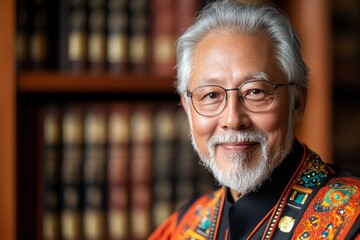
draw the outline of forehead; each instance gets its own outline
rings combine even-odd
[[[190,85],[195,86],[202,85],[207,83],[220,84],[219,82],[234,82],[238,85],[247,80],[251,77],[260,73],[265,73],[269,78],[278,77],[279,71],[276,60],[274,48],[272,41],[264,33],[244,34],[226,31],[221,31],[211,32],[200,41],[194,51],[192,66],[193,66],[192,76],[190,81]]]

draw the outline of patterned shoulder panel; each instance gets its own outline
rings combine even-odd
[[[346,236],[359,215],[360,211],[360,180],[349,177],[338,177],[330,180],[326,186],[320,189],[307,208],[295,230],[292,239],[345,239]]]
[[[221,188],[216,191],[209,194],[204,195],[197,200],[186,212],[182,218],[175,232],[175,239],[183,239],[181,240],[192,239],[202,240],[209,239],[213,239],[218,221],[218,216],[221,215],[220,211],[222,208],[223,201],[225,194],[225,188]]]

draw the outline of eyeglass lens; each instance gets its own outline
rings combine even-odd
[[[253,81],[249,81],[245,83],[238,88],[230,89],[224,89],[223,87],[215,85],[208,85],[199,87],[194,90],[191,95],[192,97],[192,102],[195,109],[199,114],[206,116],[214,116],[221,113],[225,109],[227,102],[228,95],[227,92],[230,91],[238,91],[239,96],[242,106],[249,111],[254,112],[262,112],[267,110],[271,108],[275,100],[276,94],[273,84],[267,81],[259,80],[255,80]]]

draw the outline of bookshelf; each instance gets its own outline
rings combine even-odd
[[[124,73],[116,74],[108,72],[91,72],[87,71],[75,73],[56,69],[35,71],[16,71],[15,46],[16,0],[4,0],[1,5],[0,12],[0,27],[2,34],[0,41],[0,51],[3,56],[0,60],[0,194],[0,239],[14,240],[25,236],[29,239],[38,239],[41,234],[41,214],[42,202],[37,201],[41,196],[42,178],[40,171],[43,167],[43,163],[37,158],[41,152],[39,145],[41,137],[38,112],[47,100],[58,103],[77,101],[86,102],[96,100],[112,101],[129,99],[135,101],[140,98],[147,101],[153,98],[175,102],[179,100],[173,89],[173,77],[159,76],[153,73]],[[330,46],[323,44],[331,40],[331,31],[327,28],[330,24],[328,2],[324,0],[318,1],[316,6],[312,0],[301,1],[301,6],[297,0],[292,1],[274,1],[289,11],[290,15],[293,19],[302,39],[307,60],[312,70],[312,76],[321,79],[314,88],[318,92],[312,93],[309,100],[318,103],[309,107],[316,115],[316,124],[309,117],[298,132],[302,140],[315,148],[324,158],[332,160],[333,152],[332,148],[331,135],[335,133],[332,124],[336,112],[332,113],[334,103],[353,102],[353,107],[347,108],[350,113],[359,108],[359,98],[350,98],[349,95],[358,96],[359,82],[349,86],[344,86],[338,79],[334,91],[330,66],[332,62],[332,54],[329,50]],[[304,19],[310,19],[317,24],[322,31],[313,30]],[[347,163],[349,167],[358,165],[354,160]],[[359,149],[355,142],[354,148]],[[313,39],[309,36],[318,36]],[[334,92],[334,98],[330,95]]]
[[[172,46],[166,42],[162,45],[157,45],[152,51],[158,52],[156,61],[161,67],[154,71],[154,62],[151,55],[147,56],[147,67],[142,61],[145,53],[140,51],[144,47],[142,38],[145,30],[152,38],[157,34],[162,34],[161,40],[164,40],[164,34],[170,34],[173,39],[177,31],[188,23],[181,21],[178,26],[174,20],[173,25],[164,30],[151,32],[143,25],[147,20],[141,20],[136,24],[129,24],[129,28],[133,27],[137,28],[124,33],[124,25],[120,26],[116,24],[111,25],[111,44],[115,43],[114,51],[110,52],[111,59],[103,59],[100,54],[98,59],[92,59],[85,63],[83,57],[84,49],[76,49],[84,46],[82,39],[78,39],[71,43],[76,45],[71,47],[73,56],[76,61],[67,58],[67,48],[70,44],[67,37],[63,32],[69,30],[74,31],[79,25],[68,26],[63,23],[67,20],[65,15],[77,12],[73,9],[80,7],[74,5],[71,9],[67,8],[66,1],[54,1],[59,7],[59,11],[46,5],[49,1],[39,1],[40,6],[50,9],[58,19],[52,17],[49,21],[51,26],[59,26],[51,30],[51,34],[57,36],[48,38],[50,44],[54,44],[48,52],[50,57],[48,63],[39,58],[17,61],[17,66],[11,66],[14,75],[11,81],[15,90],[13,97],[17,104],[11,108],[16,114],[16,125],[11,136],[17,138],[12,146],[17,155],[11,162],[14,168],[13,183],[10,190],[14,191],[13,197],[17,203],[13,208],[15,212],[1,215],[1,217],[10,215],[14,217],[12,232],[17,235],[6,239],[43,239],[44,234],[52,234],[59,231],[64,235],[79,234],[75,233],[76,226],[81,226],[76,231],[84,235],[101,234],[101,238],[92,239],[111,239],[106,234],[128,234],[124,237],[115,239],[144,239],[154,227],[151,218],[155,218],[155,214],[152,214],[152,207],[149,203],[142,205],[141,198],[137,197],[139,206],[122,203],[128,209],[117,211],[116,200],[109,201],[107,207],[116,210],[108,214],[108,222],[104,224],[104,218],[100,217],[96,219],[85,217],[88,206],[95,206],[86,195],[90,188],[86,187],[89,182],[85,182],[85,178],[91,178],[83,172],[78,173],[84,177],[78,188],[82,199],[81,220],[76,217],[69,217],[72,227],[63,222],[59,229],[59,223],[51,218],[45,218],[50,221],[44,221],[44,217],[51,208],[52,202],[47,199],[55,195],[48,194],[45,189],[58,188],[57,196],[64,197],[72,183],[64,182],[64,176],[61,176],[62,185],[60,188],[45,180],[50,178],[45,171],[52,164],[45,160],[51,158],[46,153],[52,151],[44,149],[45,144],[44,127],[43,123],[47,113],[48,106],[56,108],[55,112],[59,110],[61,115],[60,119],[64,119],[68,106],[80,106],[80,111],[84,113],[83,124],[89,116],[87,110],[95,103],[102,103],[106,111],[111,108],[112,104],[125,103],[135,108],[141,103],[145,103],[155,109],[160,109],[160,105],[167,103],[175,110],[180,109],[178,106],[179,98],[175,92],[173,84],[175,78],[173,66],[173,55],[170,59],[170,64],[165,62],[171,50],[162,48]],[[157,7],[169,13],[167,17],[171,18],[175,16],[175,10],[168,8],[181,7],[182,3],[188,5],[180,11],[184,11],[188,14],[200,6],[200,1],[186,0],[179,2],[171,0],[172,4],[170,5],[158,0]],[[125,14],[134,15],[136,21],[143,16],[144,12],[133,12],[143,10],[144,4],[151,1],[131,0],[131,6],[125,7]],[[120,32],[130,39],[136,39],[128,43],[129,50],[133,44],[136,49],[128,52],[130,59],[124,59],[124,49],[119,49],[117,44],[122,43],[123,39],[116,37]],[[114,6],[111,15],[124,13],[124,6],[117,5],[128,1],[104,1]],[[84,166],[81,167],[84,172],[86,168],[91,168],[92,160],[85,165],[86,155],[90,155],[90,151],[86,152],[85,139],[81,149],[83,155],[82,159]],[[55,164],[59,166],[64,166],[65,162],[69,162],[67,153],[68,149],[63,141],[61,148],[63,152],[60,152],[63,165]],[[121,211],[125,212],[125,215],[133,214],[140,221],[132,224],[128,216],[126,220],[120,215]],[[68,200],[60,199],[62,203],[61,210],[62,214],[74,205],[70,206]],[[152,149],[138,150],[133,150],[135,144],[132,142],[128,148],[134,157],[137,151],[151,152]],[[18,5],[28,2],[22,0],[10,1],[8,3],[18,2],[16,7],[14,3],[12,11],[20,9]],[[145,174],[138,174],[136,178],[129,171],[128,178],[137,185],[136,179]],[[129,194],[128,198],[132,198],[133,189],[128,193],[123,193],[117,197],[117,201],[123,201],[124,194]],[[91,227],[94,221],[107,228],[104,234],[104,229]],[[106,187],[108,192],[116,193],[116,185],[113,192],[109,183]],[[195,159],[190,158],[193,154],[191,147],[186,150],[191,152],[188,159],[196,163]],[[40,25],[34,30],[39,30],[49,27]],[[115,112],[106,112],[106,118],[115,114]],[[110,148],[110,142],[106,142],[103,149]],[[169,207],[170,212],[175,206],[175,201]],[[74,4],[82,3],[80,1],[68,1]],[[64,135],[64,120],[62,120],[62,130]],[[119,225],[118,221],[122,221],[125,225]],[[155,141],[147,144],[152,147]],[[147,181],[152,180],[153,176],[149,176]],[[15,25],[8,30],[14,31]],[[109,153],[108,157],[118,153]],[[148,212],[144,215],[144,206]],[[32,14],[39,11],[32,9]],[[122,20],[117,18],[111,19],[117,21]],[[150,185],[149,194],[153,191]],[[86,14],[90,17],[90,9]],[[11,23],[15,23],[16,15]],[[203,187],[200,182],[198,189]],[[150,11],[160,11],[154,8]],[[169,156],[170,161],[175,157]],[[93,51],[90,55],[94,58]],[[20,66],[20,71],[15,68]],[[158,113],[154,110],[154,116]],[[140,165],[134,163],[128,165]],[[203,181],[211,184],[211,181]],[[142,189],[146,186],[138,186]],[[110,196],[102,196],[110,199]],[[148,226],[144,226],[144,220]],[[135,117],[133,112],[130,116]],[[163,220],[161,215],[158,219]],[[135,35],[126,36],[131,33]],[[123,188],[129,191],[128,187]],[[98,3],[102,1],[92,1]],[[25,27],[25,32],[29,31]],[[14,62],[20,58],[12,60]],[[125,66],[129,70],[124,70]],[[146,181],[146,185],[151,184]],[[92,49],[97,48],[93,45]],[[88,38],[90,43],[90,34]],[[164,67],[168,69],[163,71]],[[170,125],[176,122],[172,121]],[[184,16],[182,20],[186,20]],[[136,169],[136,166],[131,169]]]
[[[66,92],[88,93],[93,92],[105,92],[110,93],[123,92],[135,93],[139,92],[148,93],[170,93],[175,91],[173,85],[174,80],[170,77],[152,76],[148,74],[138,74],[134,75],[128,74],[122,74],[118,75],[102,73],[104,74],[85,73],[55,72],[56,71],[50,72],[43,71],[41,72],[23,72],[18,75],[18,89],[20,93],[27,93],[36,92],[40,93],[59,92],[57,93]]]

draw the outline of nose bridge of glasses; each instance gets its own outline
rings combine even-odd
[[[243,107],[243,108],[247,109],[244,102],[244,99],[240,92],[241,88],[231,88],[227,89],[224,89],[226,93],[226,100],[225,98],[226,104],[224,106],[224,110],[226,107],[230,107],[227,105],[231,104],[229,105],[235,106],[236,109],[239,110],[239,106]],[[227,96],[229,91],[235,91],[236,93],[237,98],[235,98],[233,103],[230,103],[230,101]],[[238,101],[239,99],[239,103]],[[241,105],[238,105],[239,104]]]
[[[243,102],[244,99],[243,98],[240,91],[242,89],[240,88],[231,88],[227,89],[224,89],[226,93],[227,96],[228,92],[232,91],[236,91],[236,93],[241,103],[242,102]],[[227,98],[226,100],[228,100]]]

